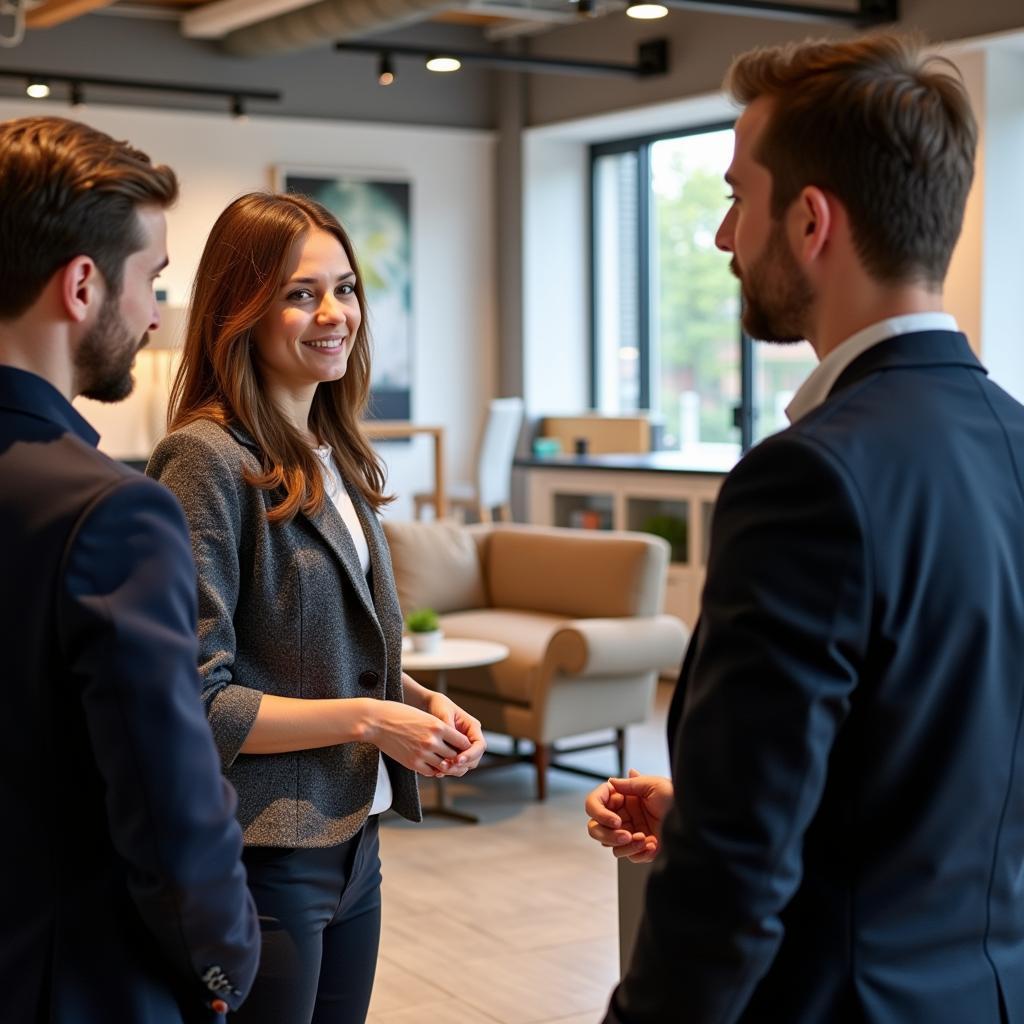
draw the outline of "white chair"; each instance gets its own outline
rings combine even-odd
[[[494,398],[489,404],[489,411],[478,453],[475,482],[455,483],[449,486],[447,497],[449,507],[464,517],[467,510],[475,514],[480,522],[491,523],[496,508],[499,520],[511,521],[510,498],[511,472],[523,416],[524,404],[520,397]],[[434,506],[434,493],[414,493],[414,518],[419,519],[424,508]]]

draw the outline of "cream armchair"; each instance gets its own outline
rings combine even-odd
[[[624,771],[625,726],[643,721],[650,712],[659,669],[680,663],[688,634],[680,620],[661,613],[669,550],[667,542],[643,533],[589,531],[504,524],[466,527],[448,522],[385,522],[403,614],[423,606],[439,611],[446,636],[497,641],[509,647],[510,657],[497,665],[448,674],[448,689],[455,700],[481,720],[485,729],[513,737],[516,758],[520,739],[533,742],[538,798],[544,800],[549,766],[588,775],[595,774],[557,760],[559,755],[611,744],[618,748],[618,772]],[[614,730],[615,738],[602,743],[555,747],[556,741],[605,728]]]

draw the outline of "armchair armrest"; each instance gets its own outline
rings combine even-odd
[[[564,624],[551,639],[545,660],[552,670],[572,675],[598,676],[607,675],[624,675],[662,669],[666,666],[681,662],[689,632],[679,619],[667,614],[640,618],[598,618],[573,620]]]

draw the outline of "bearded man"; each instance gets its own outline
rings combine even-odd
[[[168,490],[96,451],[98,436],[70,404],[75,395],[116,402],[131,392],[134,356],[159,321],[153,282],[167,262],[165,213],[178,192],[174,173],[144,154],[81,123],[46,117],[0,122],[0,643],[4,650],[0,792],[7,833],[0,852],[0,1002],[4,1024],[188,1024],[218,1021],[244,997],[254,977],[260,945],[255,909],[246,888],[234,794],[220,775],[219,761],[199,696],[196,630],[196,577],[184,515]]]
[[[673,780],[639,776],[610,780],[587,798],[590,834],[621,857],[654,861],[633,960],[611,1001],[608,1024],[888,1024],[1024,1022],[1024,408],[993,384],[942,304],[942,288],[972,178],[977,129],[956,70],[896,36],[880,35],[840,43],[816,42],[745,53],[732,66],[727,85],[743,109],[727,179],[734,199],[716,238],[742,284],[745,329],[755,338],[782,343],[808,338],[821,361],[788,407],[791,426],[749,451],[725,481],[715,512],[702,607],[669,716]]]

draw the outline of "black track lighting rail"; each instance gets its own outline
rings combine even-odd
[[[236,110],[246,101],[279,102],[282,98],[281,92],[240,87],[209,86],[147,80],[112,78],[90,75],[54,73],[32,69],[14,69],[2,68],[0,72],[0,78],[36,81],[67,86],[72,97],[82,98],[84,90],[90,87],[128,91],[137,91],[187,96],[219,98],[230,102]]]
[[[700,10],[720,13],[746,15],[767,18],[846,24],[864,28],[894,22],[899,19],[899,0],[858,0],[856,8],[838,8],[768,0],[693,0],[660,0],[667,6],[674,9]]]
[[[440,46],[426,47],[367,41],[357,42],[337,42],[334,49],[343,52],[374,54],[380,56],[431,58],[436,57],[453,57],[464,63],[504,70],[557,74],[597,75],[642,78],[665,73],[668,69],[668,40],[660,39],[639,44],[636,64],[631,64],[537,57],[494,52],[454,50]]]

